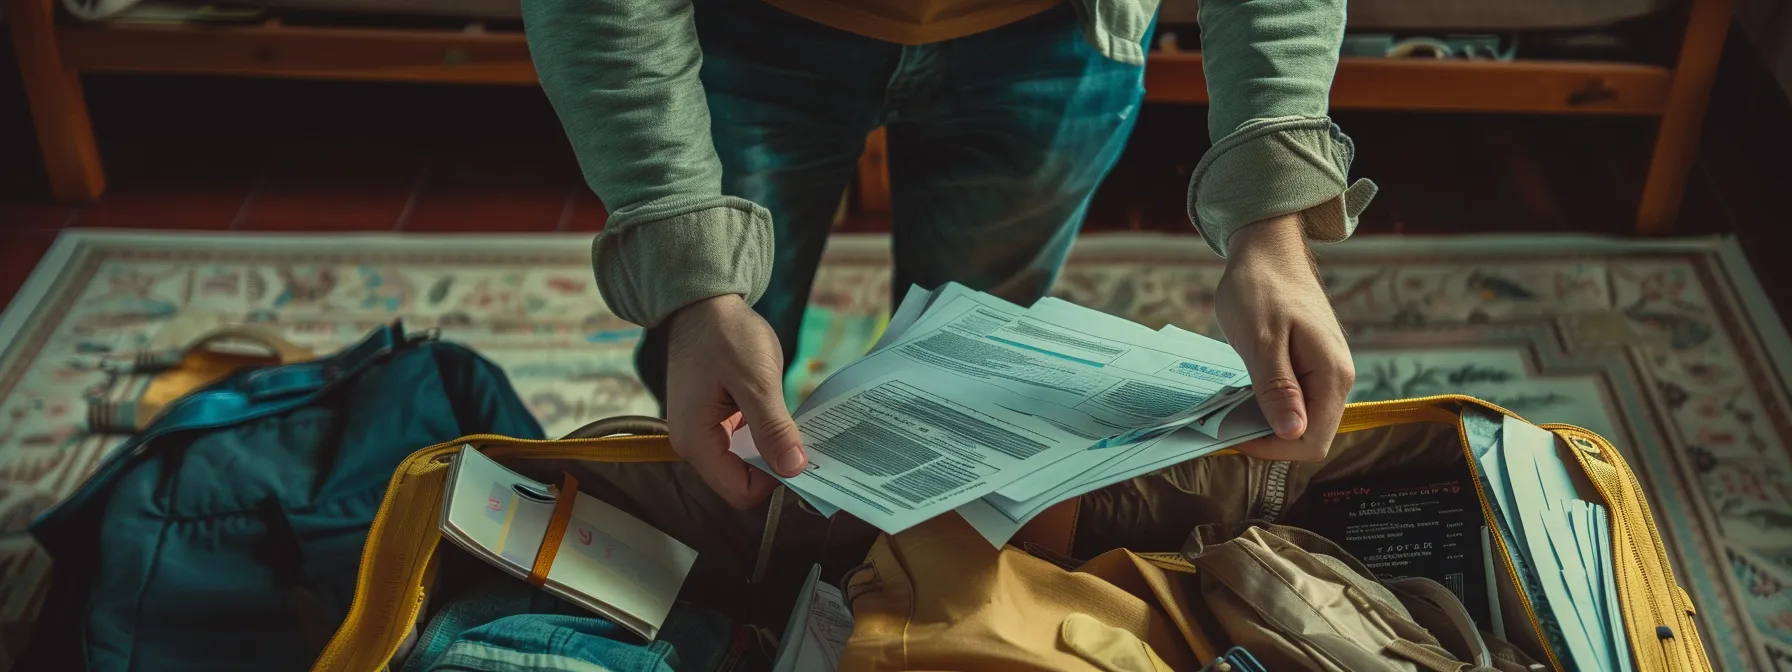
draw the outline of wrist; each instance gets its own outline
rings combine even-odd
[[[666,323],[667,329],[676,330],[683,322],[700,321],[727,311],[745,307],[745,298],[738,294],[724,294],[699,300],[678,309],[668,316]]]
[[[1285,274],[1288,269],[1307,268],[1314,280],[1323,283],[1316,259],[1309,248],[1304,220],[1299,212],[1257,221],[1238,230],[1229,241],[1230,251],[1227,257],[1228,274],[1235,269],[1254,269],[1258,272],[1269,271],[1291,278],[1299,274]]]
[[[1234,232],[1228,242],[1229,258],[1266,253],[1278,254],[1298,251],[1304,254],[1307,248],[1305,229],[1300,213],[1291,213],[1257,221],[1240,228]]]

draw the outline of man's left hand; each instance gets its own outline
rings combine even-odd
[[[1318,276],[1317,266],[1308,248],[1298,213],[1256,222],[1237,231],[1229,241],[1228,265],[1217,291],[1216,312],[1221,328],[1246,365],[1257,400],[1275,434],[1240,446],[1239,451],[1257,458],[1308,461],[1324,458],[1336,434],[1355,372],[1345,337]]]

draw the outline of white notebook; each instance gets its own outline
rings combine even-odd
[[[697,555],[695,551],[660,531],[610,505],[582,493],[572,493],[576,498],[566,530],[546,576],[545,590],[603,616],[650,640],[655,639]],[[476,556],[521,579],[529,577],[553,512],[558,488],[522,477],[468,446],[462,450],[450,471],[442,509],[441,528],[443,536]]]

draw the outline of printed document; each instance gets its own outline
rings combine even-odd
[[[843,651],[853,629],[854,620],[849,607],[838,589],[820,579],[820,565],[814,565],[810,571],[782,635],[772,672],[833,672],[838,669]]]
[[[1604,506],[1581,499],[1557,437],[1552,432],[1516,419],[1472,409],[1463,414],[1463,425],[1475,456],[1471,466],[1479,473],[1487,501],[1495,511],[1498,524],[1488,533],[1502,536],[1523,590],[1535,607],[1550,647],[1577,669],[1630,671],[1632,663],[1617,601],[1609,524]]]
[[[797,417],[810,463],[803,473],[783,480],[801,493],[817,496],[890,534],[896,533],[991,492],[1002,485],[1089,445],[1088,438],[1053,424],[1036,422],[1028,412],[1013,410],[1031,403],[1000,388],[975,381],[909,380],[891,375],[869,382]],[[737,433],[736,440],[751,436],[748,431]]]
[[[1226,346],[1191,334],[1160,333],[1051,298],[1025,309],[954,283],[933,292],[911,290],[873,351],[825,380],[795,413],[811,463],[805,473],[782,481],[826,515],[842,509],[885,531],[896,532],[996,491],[1013,500],[1031,499],[1112,458],[1119,448],[1166,436],[1198,419],[1224,417],[1212,412],[1217,404],[1237,405],[1249,397],[1242,361]],[[755,466],[765,467],[747,430],[735,435],[733,450]],[[1033,476],[1071,457],[1074,463]]]
[[[1061,483],[1045,492],[1025,500],[1014,500],[995,493],[957,508],[960,515],[996,547],[1003,546],[1025,524],[1054,504],[1105,487],[1207,455],[1272,433],[1256,404],[1250,403],[1242,406],[1223,427],[1216,428],[1222,438],[1215,438],[1194,427],[1185,428],[1164,436],[1121,449],[1104,451],[1113,455],[1108,460],[1080,473],[1061,473]],[[1047,468],[1057,470],[1071,460],[1064,460]]]
[[[827,402],[846,390],[895,373],[907,380],[925,378],[983,382],[1025,397],[1040,419],[1089,436],[1092,441],[1192,417],[1217,392],[1245,381],[1242,362],[1223,345],[1196,353],[1171,352],[1149,329],[1130,339],[1116,338],[1118,329],[1088,327],[1094,317],[1118,320],[1059,301],[1043,300],[1032,309],[1024,309],[953,283],[932,294],[931,303],[911,327],[903,328],[893,317],[887,343],[826,380],[798,412]]]
[[[1555,452],[1555,437],[1551,432],[1509,417],[1504,420],[1502,446],[1507,479],[1518,514],[1520,543],[1538,578],[1549,610],[1565,641],[1569,653],[1579,669],[1608,669],[1595,641],[1596,632],[1588,632],[1578,608],[1585,596],[1572,589],[1575,580],[1552,541],[1556,529],[1550,520],[1562,494],[1557,489],[1564,483],[1572,484]]]
[[[1044,298],[1030,308],[1022,318],[1009,326],[1028,325],[996,334],[997,338],[1043,352],[1056,347],[1061,354],[1098,362],[1105,371],[1144,371],[1151,375],[1123,383],[1123,387],[1151,396],[1154,401],[1129,403],[1130,422],[1140,426],[1129,432],[1104,438],[1091,449],[1022,478],[998,490],[999,496],[1012,500],[1028,500],[1060,486],[1102,464],[1111,462],[1122,448],[1167,435],[1203,416],[1191,415],[1184,406],[1230,409],[1250,397],[1243,362],[1229,346],[1188,332],[1160,332],[1054,298]],[[1074,324],[1076,328],[1063,335],[1039,325]],[[1211,437],[1218,426],[1204,428]],[[1152,402],[1160,404],[1154,409],[1143,409]]]

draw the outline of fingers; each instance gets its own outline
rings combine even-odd
[[[1291,441],[1300,439],[1306,431],[1308,418],[1301,386],[1296,376],[1290,356],[1290,341],[1287,332],[1269,332],[1255,339],[1239,355],[1244,359],[1256,399],[1265,417],[1278,438]]]
[[[682,307],[670,320],[667,409],[674,448],[717,493],[736,507],[747,508],[763,500],[777,486],[777,480],[753,467],[729,450],[732,433],[747,422],[760,453],[771,467],[787,475],[798,475],[807,464],[796,425],[783,405],[781,349],[774,331],[737,295],[723,295]]]
[[[1350,390],[1354,382],[1354,366],[1340,334],[1331,334],[1322,329],[1297,327],[1288,347],[1289,357],[1302,373],[1298,376],[1297,391],[1304,403],[1305,430],[1301,436],[1291,440],[1280,433],[1241,445],[1237,448],[1241,453],[1263,459],[1305,461],[1321,460],[1326,456],[1339,427]]]
[[[1313,439],[1306,448],[1317,455],[1308,459],[1319,459],[1325,456],[1340,425],[1350,391],[1354,384],[1354,367],[1348,348],[1340,332],[1334,330],[1329,332],[1313,328],[1296,330],[1291,354],[1303,373],[1300,378],[1308,414],[1307,438]]]
[[[783,476],[789,477],[799,475],[807,465],[806,453],[803,449],[799,429],[784,404],[782,385],[777,375],[761,375],[755,380],[730,390],[735,404],[740,408],[760,454],[773,469]]]
[[[697,430],[694,434],[675,436],[675,445],[680,453],[710,488],[731,505],[740,509],[750,508],[765,500],[777,484],[777,480],[752,467],[729,450],[731,431],[739,425],[738,415],[728,421]]]

